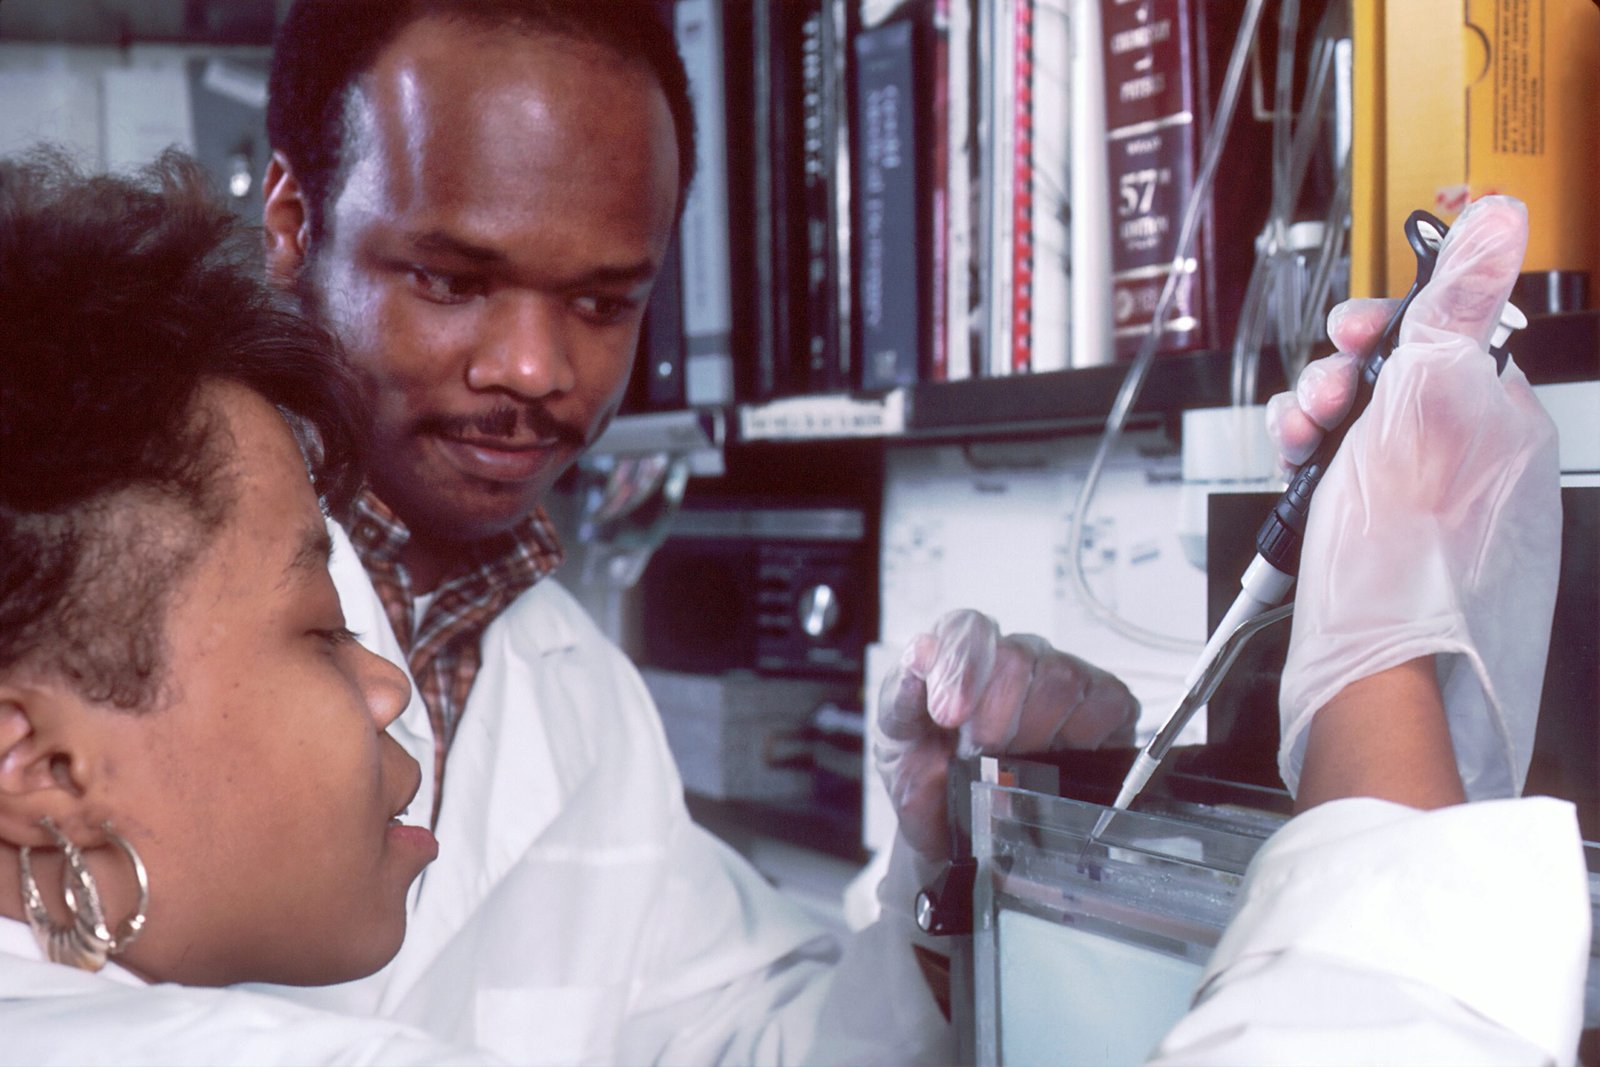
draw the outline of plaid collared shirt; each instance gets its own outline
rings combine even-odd
[[[563,548],[546,514],[539,509],[512,530],[471,546],[468,569],[445,580],[435,591],[422,619],[415,618],[416,596],[408,573],[398,558],[410,535],[402,521],[368,489],[355,501],[349,536],[379,595],[429,714],[435,738],[433,823],[437,821],[447,754],[481,663],[480,637],[491,621],[522,592],[552,572],[563,561]]]

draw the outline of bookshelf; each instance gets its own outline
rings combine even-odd
[[[1241,0],[1148,0],[1150,21],[1172,14],[1189,44],[1163,51],[1152,33],[1151,63],[1185,62],[1181,120],[1158,108],[1113,116],[1038,78],[1056,60],[1101,87],[1149,72],[1139,27],[1101,25],[1100,0],[675,0],[720,40],[721,59],[700,48],[691,58],[690,83],[713,84],[724,105],[709,157],[725,166],[715,219],[691,218],[684,232],[726,232],[729,245],[700,279],[692,250],[673,262],[679,292],[703,291],[707,275],[726,285],[726,395],[651,395],[641,376],[616,424],[595,451],[691,448],[723,473],[691,480],[686,507],[801,508],[828,494],[865,513],[866,539],[878,553],[893,500],[895,462],[929,447],[1025,444],[1031,456],[1100,434],[1128,370],[1129,327],[1113,305],[1115,261],[1112,230],[1119,223],[1174,231],[1238,20]],[[1233,120],[1220,183],[1174,327],[1141,388],[1128,427],[1161,432],[1163,447],[1178,444],[1182,411],[1229,405],[1233,335],[1273,193],[1268,152],[1275,105],[1310,100],[1319,76],[1328,102],[1348,93],[1348,27],[1344,53],[1318,52],[1344,0],[1301,0],[1293,75],[1273,86],[1281,4],[1271,0],[1257,33],[1262,55]],[[1600,309],[1536,316],[1512,346],[1534,384],[1600,379]],[[1309,155],[1291,218],[1342,217],[1331,132]],[[836,789],[817,803],[805,835],[826,839],[823,850],[849,854],[858,797]],[[1116,121],[1126,149],[1143,125],[1190,130],[1126,154],[1127,174],[1099,173],[1080,162],[1107,149]],[[705,347],[649,328],[640,360],[645,375]],[[1269,337],[1260,357],[1256,401],[1286,387],[1281,363]],[[775,815],[761,805],[735,804],[740,822],[795,825],[802,807]],[[888,69],[889,57],[910,50],[910,71]],[[1172,253],[1157,246],[1136,282]],[[1029,300],[1068,305],[1062,321]],[[998,115],[1027,122],[996,130]],[[1128,34],[1113,58],[1110,33]]]
[[[758,439],[792,439],[819,423],[823,434],[896,436],[917,429],[924,410],[951,426],[945,409],[959,393],[924,387],[959,380],[985,382],[966,399],[980,401],[1033,391],[992,382],[1115,365],[1147,334],[1167,263],[1180,263],[1178,296],[1161,329],[1161,352],[1188,356],[1173,382],[1213,365],[1229,337],[1270,200],[1266,120],[1242,104],[1225,130],[1232,166],[1227,194],[1206,209],[1196,243],[1176,260],[1179,225],[1242,5],[1218,0],[1143,0],[1135,6],[1098,0],[662,0],[673,12],[696,106],[701,163],[663,279],[670,308],[652,308],[625,412],[721,406]],[[1325,85],[1305,68],[1313,52],[1330,68],[1326,13],[1345,0],[1307,0],[1291,50],[1302,57],[1288,88],[1304,93],[1312,146],[1334,138]],[[1319,215],[1331,189],[1318,165],[1293,207]],[[1262,21],[1259,40],[1264,51],[1281,31]],[[1087,414],[1076,402],[1058,417],[1075,423]],[[768,407],[795,397],[825,397],[816,403]],[[1106,371],[1070,381],[1096,388]]]
[[[886,444],[969,438],[1000,439],[1101,431],[1126,370],[1125,363],[1068,370],[950,382],[922,382],[888,393],[819,394],[764,403],[621,416],[597,451],[677,450],[684,447],[730,449],[760,441],[798,444],[845,438],[876,439]],[[1600,309],[1534,317],[1513,344],[1517,360],[1534,385],[1600,379]],[[1189,408],[1226,406],[1230,353],[1213,349],[1158,358],[1145,382],[1132,416],[1148,421],[1164,419]],[[740,426],[756,416],[785,411],[809,413],[816,428],[807,433],[798,414],[785,432],[740,433]],[[1260,400],[1286,386],[1274,352],[1263,353],[1258,391]],[[880,412],[878,426],[871,425],[873,411]]]

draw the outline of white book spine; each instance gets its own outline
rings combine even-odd
[[[1071,203],[1076,205],[1070,237],[1073,286],[1070,360],[1073,367],[1096,366],[1116,361],[1111,328],[1111,251],[1108,179],[1107,175],[1105,85],[1100,6],[1098,0],[1073,0],[1071,130]]]
[[[1011,374],[1012,346],[1012,270],[1014,186],[1015,105],[1014,90],[1015,62],[1014,44],[1016,0],[994,0],[980,5],[982,52],[989,60],[985,66],[983,95],[986,137],[982,137],[986,225],[984,241],[984,286],[983,303],[986,322],[983,362],[987,376],[1001,376]]]

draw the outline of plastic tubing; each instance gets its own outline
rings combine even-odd
[[[1246,63],[1265,0],[1248,0],[1235,40],[1195,180],[1181,218],[1175,252],[1152,315],[1152,329],[1144,338],[1113,402],[1106,428],[1077,495],[1068,540],[1071,546],[1072,564],[1069,571],[1075,593],[1096,618],[1117,633],[1151,647],[1191,654],[1204,646],[1202,642],[1153,631],[1123,618],[1096,597],[1084,573],[1082,546],[1088,511],[1107,458],[1115,447],[1155,357],[1161,327],[1177,290],[1181,264],[1190,257],[1203,207],[1207,203],[1244,76]]]
[[[1251,403],[1255,392],[1256,371],[1265,323],[1265,302],[1271,275],[1270,233],[1263,233],[1257,240],[1257,254],[1247,285],[1236,330],[1230,367],[1231,377],[1230,399],[1233,406],[1246,406]]]
[[[1335,190],[1324,222],[1323,241],[1318,253],[1319,258],[1300,313],[1300,328],[1291,345],[1281,345],[1280,351],[1286,382],[1296,381],[1307,360],[1310,349],[1325,321],[1320,313],[1332,282],[1332,264],[1344,254],[1346,228],[1345,218],[1348,213],[1351,179],[1351,161],[1347,155],[1340,163]]]
[[[1233,404],[1243,406],[1254,402],[1265,321],[1267,292],[1273,287],[1275,270],[1293,207],[1297,203],[1323,121],[1319,117],[1332,74],[1336,28],[1330,25],[1331,10],[1319,26],[1316,46],[1299,113],[1301,120],[1295,131],[1286,162],[1277,152],[1280,143],[1275,126],[1274,159],[1278,161],[1273,178],[1272,209],[1257,246],[1257,257],[1246,291],[1233,348],[1230,397]],[[1320,315],[1314,323],[1308,319],[1316,305],[1309,301],[1293,310],[1302,321],[1291,331],[1280,330],[1279,353],[1286,370],[1286,380],[1293,380],[1297,370],[1290,371],[1321,323]],[[1328,214],[1319,268],[1329,263],[1328,248],[1335,242],[1342,248],[1345,208],[1338,206]],[[1280,93],[1284,71],[1292,71],[1292,59],[1281,55],[1282,47],[1289,42],[1280,26]],[[1308,338],[1303,345],[1296,345],[1296,337],[1302,333]],[[1325,284],[1320,291],[1325,298]]]
[[[1292,214],[1299,187],[1299,182],[1290,183],[1287,179],[1293,174],[1293,103],[1294,43],[1298,24],[1299,0],[1281,0],[1278,30],[1278,55],[1272,119],[1272,150],[1274,186],[1272,200],[1274,217],[1285,225]]]

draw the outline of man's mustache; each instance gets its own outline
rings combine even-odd
[[[588,442],[583,431],[558,420],[542,407],[503,405],[482,413],[462,416],[439,415],[421,419],[417,427],[420,431],[448,437],[481,437],[511,439],[516,438],[520,427],[541,440],[552,439],[576,447],[583,447]]]

